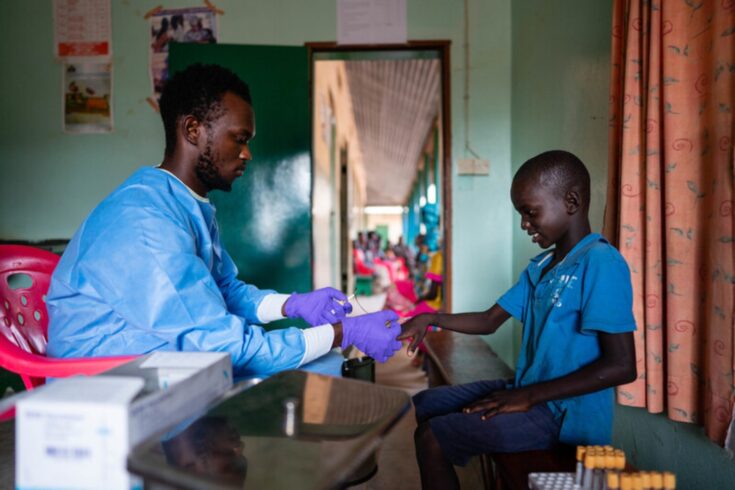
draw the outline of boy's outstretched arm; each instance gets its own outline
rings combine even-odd
[[[482,411],[484,420],[500,413],[526,411],[538,403],[580,395],[631,382],[636,379],[636,369],[635,350],[632,332],[613,334],[599,332],[598,337],[601,350],[600,358],[585,367],[560,378],[519,388],[497,391],[485,398],[467,407],[464,412],[471,413]]]
[[[490,334],[495,332],[511,315],[496,303],[488,311],[452,314],[437,313],[417,315],[406,322],[402,324],[402,333],[396,338],[400,340],[413,338],[408,348],[409,354],[413,353],[426,334],[427,327],[433,325],[449,330],[470,334]]]

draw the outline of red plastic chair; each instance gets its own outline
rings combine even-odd
[[[365,256],[364,251],[353,247],[353,262],[355,270],[354,272],[358,275],[367,276],[372,276],[374,270],[365,264]]]
[[[48,317],[45,302],[45,296],[49,286],[51,275],[59,260],[57,255],[37,248],[17,245],[0,245],[0,367],[20,375],[27,389],[31,389],[45,383],[45,377],[61,378],[81,374],[91,375],[105,371],[136,358],[137,356],[75,358],[56,359],[46,357]]]

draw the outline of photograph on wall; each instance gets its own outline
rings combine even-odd
[[[63,112],[65,132],[74,134],[111,132],[113,128],[112,109],[112,65],[108,63],[66,63],[64,67],[63,85],[64,103]]]
[[[150,27],[150,43],[149,47],[150,59],[149,65],[153,94],[151,102],[156,108],[163,87],[168,77],[168,51],[171,42],[209,44],[217,42],[216,12],[208,7],[197,7],[195,8],[169,9],[158,10],[151,13],[149,17]]]

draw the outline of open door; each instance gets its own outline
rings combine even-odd
[[[309,102],[309,80],[307,51],[305,47],[179,44],[170,43],[169,70],[174,73],[193,63],[213,63],[229,68],[250,86],[256,123],[256,135],[251,144],[253,158],[243,176],[234,183],[231,193],[214,192],[209,197],[216,207],[222,241],[238,267],[241,279],[258,287],[273,289],[285,293],[296,291],[304,292],[312,289],[311,189],[311,126]]]

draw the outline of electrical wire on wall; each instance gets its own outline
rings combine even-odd
[[[464,156],[470,154],[475,158],[480,159],[480,157],[472,148],[470,144],[470,108],[469,104],[470,98],[470,55],[469,32],[469,0],[464,0],[464,42],[463,46],[464,52],[464,92],[463,96],[464,106]]]

